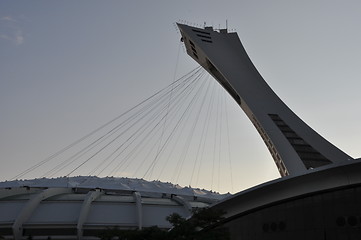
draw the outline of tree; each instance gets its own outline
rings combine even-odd
[[[179,214],[175,213],[167,217],[167,220],[174,226],[169,232],[169,239],[178,239],[201,240],[205,239],[218,240],[229,240],[229,235],[228,230],[225,228],[215,226],[224,219],[222,216],[224,212],[219,210],[215,210],[208,208],[196,209],[191,218],[187,220],[180,216]]]
[[[176,213],[169,215],[166,219],[174,226],[168,231],[163,230],[155,226],[138,230],[120,230],[116,228],[105,230],[98,236],[103,240],[110,240],[116,237],[120,240],[196,240],[230,240],[228,229],[217,226],[223,219],[224,211],[215,210],[208,208],[194,210],[192,217],[188,219],[186,219]]]

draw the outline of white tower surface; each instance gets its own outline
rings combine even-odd
[[[223,29],[215,32],[212,27],[205,27],[204,29],[178,24],[187,53],[216,79],[228,92],[240,106],[254,125],[267,146],[277,166],[281,176],[304,174],[307,170],[331,164],[340,164],[345,163],[352,158],[329,142],[312,129],[295,114],[274,92],[268,85],[257,70],[251,61],[238,37],[237,33],[228,33],[227,29]]]

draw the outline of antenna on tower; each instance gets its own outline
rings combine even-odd
[[[226,28],[228,31],[228,20],[226,18]]]

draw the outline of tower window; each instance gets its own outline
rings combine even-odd
[[[331,161],[329,160],[319,152],[310,145],[303,139],[285,123],[278,114],[268,114],[271,119],[283,134],[292,146],[304,164],[307,169],[319,167],[331,163]]]
[[[195,45],[190,39],[189,41],[190,45],[193,47],[195,47]]]

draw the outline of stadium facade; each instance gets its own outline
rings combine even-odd
[[[38,179],[19,181],[0,182],[0,235],[6,239],[45,239],[49,238],[54,239],[96,239],[103,230],[114,228],[121,229],[141,229],[146,227],[157,226],[163,229],[168,229],[172,226],[165,218],[173,213],[177,213],[184,217],[191,216],[192,209],[206,207],[227,196],[204,190],[185,187],[157,181],[149,182],[142,179],[118,178],[76,177],[68,178],[64,177],[53,179]]]

